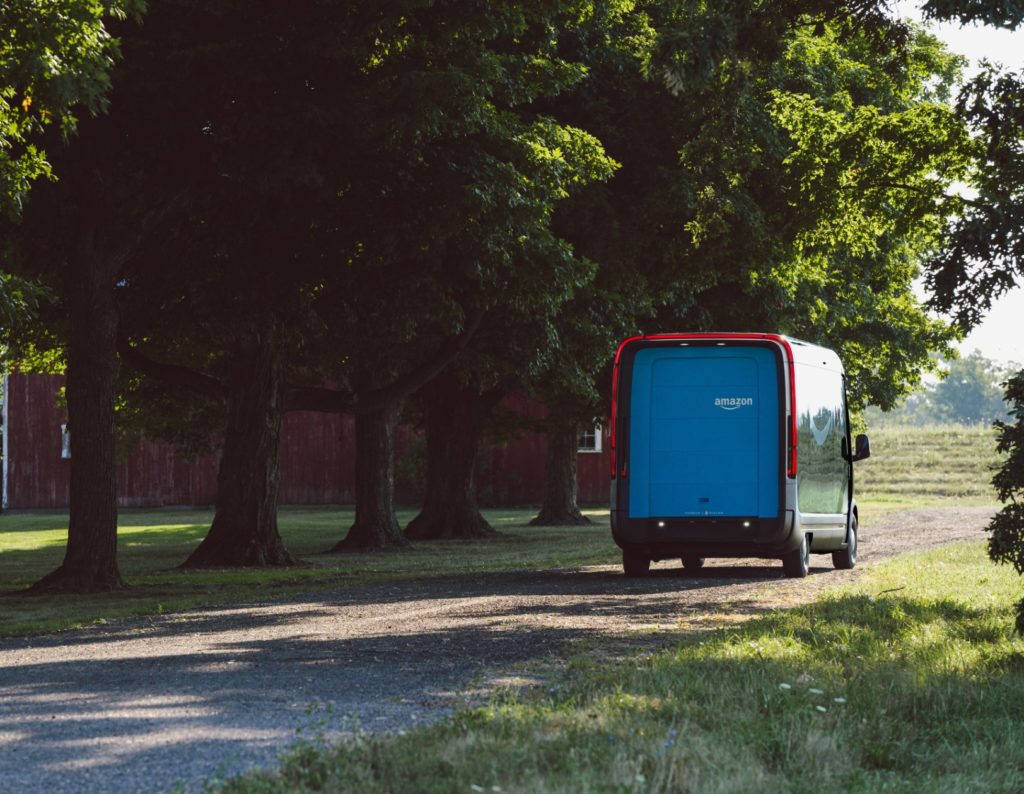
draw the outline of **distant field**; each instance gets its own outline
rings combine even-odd
[[[995,449],[995,432],[991,427],[937,426],[924,427],[896,427],[869,429],[873,457],[856,465],[856,490],[860,502],[886,502],[922,504],[949,502],[976,504],[996,503],[996,496],[990,482],[1000,459]]]

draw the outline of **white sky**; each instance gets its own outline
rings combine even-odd
[[[1018,286],[995,303],[987,318],[959,345],[965,354],[979,348],[987,357],[1000,361],[1024,363],[1024,287]],[[936,36],[945,41],[951,50],[966,56],[969,60],[968,75],[976,71],[978,60],[987,59],[1013,70],[1024,69],[1024,27],[1013,32],[981,26],[962,26],[946,23],[937,25],[933,23],[929,27]],[[912,0],[900,0],[892,5],[899,15],[921,21],[920,3]]]

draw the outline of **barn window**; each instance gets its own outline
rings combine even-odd
[[[583,432],[580,436],[578,442],[578,452],[599,453],[602,451],[602,434],[600,426],[596,426]]]
[[[60,457],[63,459],[71,459],[71,444],[70,431],[67,423],[62,423],[60,427],[61,429],[61,448]]]

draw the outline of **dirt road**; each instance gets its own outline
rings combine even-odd
[[[0,641],[0,792],[167,791],[176,784],[197,791],[205,779],[274,764],[277,753],[296,739],[348,729],[399,730],[432,720],[457,705],[485,669],[495,678],[518,675],[526,662],[561,652],[573,639],[623,636],[636,629],[714,626],[760,611],[803,603],[821,590],[856,577],[859,572],[833,572],[829,556],[812,557],[812,574],[807,580],[784,580],[780,563],[753,560],[713,561],[697,575],[684,574],[678,564],[659,563],[647,580],[625,580],[618,567],[436,578],[350,589],[266,605],[243,606],[123,622],[109,626],[26,639]],[[983,539],[991,508],[899,512],[861,530],[860,563],[960,540]]]

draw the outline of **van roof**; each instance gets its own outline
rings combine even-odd
[[[782,345],[793,362],[844,372],[843,367],[838,355],[833,350],[798,339],[779,334],[769,333],[734,332],[677,332],[634,336],[623,341],[616,356],[616,362],[624,348],[629,344],[641,341],[657,342],[662,341],[684,340],[740,342],[744,340],[759,341],[772,341]]]

